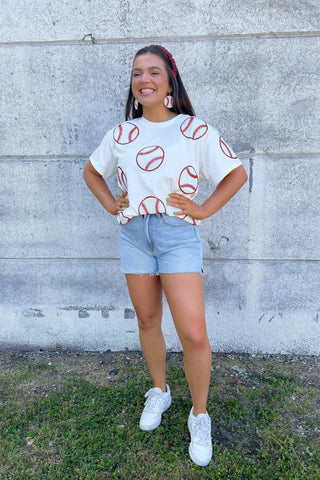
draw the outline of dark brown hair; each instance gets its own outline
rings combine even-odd
[[[150,45],[139,50],[135,55],[134,60],[139,56],[149,53],[159,56],[164,62],[168,76],[169,84],[172,89],[173,105],[172,111],[178,114],[183,113],[194,117],[195,113],[181,78],[178,69],[176,72],[176,77],[174,74],[171,61],[165,50],[164,51],[160,45]],[[130,81],[130,86],[127,99],[125,111],[125,120],[141,117],[143,113],[142,107],[139,103],[137,111],[134,107],[134,97],[132,92],[131,79]]]

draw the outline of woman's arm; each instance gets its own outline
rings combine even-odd
[[[123,192],[121,196],[116,200],[113,196],[108,186],[102,176],[93,166],[89,159],[84,168],[83,175],[85,181],[88,187],[106,210],[113,215],[117,215],[121,211],[128,206],[128,200],[126,197],[127,193]]]
[[[169,199],[167,199],[168,204],[179,209],[180,210],[174,213],[177,215],[188,215],[195,219],[201,220],[207,218],[215,213],[223,207],[237,192],[244,184],[247,180],[247,174],[242,165],[241,165],[230,172],[218,185],[216,189],[202,205],[199,205],[182,195],[175,193],[169,194]]]

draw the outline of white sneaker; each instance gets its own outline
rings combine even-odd
[[[166,411],[170,407],[171,403],[171,398],[170,389],[168,385],[166,385],[168,391],[163,392],[160,388],[156,387],[149,390],[145,395],[146,400],[145,403],[145,407],[142,413],[140,420],[140,430],[152,430],[156,428],[160,425],[161,421],[162,413]]]
[[[193,406],[189,416],[188,422],[188,426],[190,433],[191,438],[191,442],[189,446],[189,455],[193,462],[200,466],[206,466],[210,461],[212,457],[211,423],[208,413],[204,414],[200,414],[197,416],[193,416]]]

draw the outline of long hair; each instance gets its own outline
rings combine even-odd
[[[139,50],[135,55],[134,60],[139,56],[149,53],[159,56],[164,62],[168,76],[169,84],[172,89],[173,104],[173,108],[169,109],[177,114],[183,113],[194,117],[195,113],[181,78],[178,69],[175,76],[172,69],[172,65],[169,57],[160,45],[150,45]],[[134,97],[132,91],[132,80],[130,80],[130,84],[125,111],[125,119],[127,120],[141,117],[143,113],[142,105],[139,103],[137,111],[134,107]]]

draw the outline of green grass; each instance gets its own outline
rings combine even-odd
[[[232,376],[231,364],[217,370],[212,378],[208,407],[212,420],[214,445],[212,462],[205,468],[198,467],[189,460],[187,420],[190,408],[190,397],[181,366],[168,362],[168,382],[173,393],[173,401],[159,428],[152,432],[141,432],[138,426],[140,414],[143,407],[143,393],[151,386],[144,366],[119,367],[120,373],[126,371],[126,378],[108,386],[95,383],[71,373],[57,391],[38,394],[34,392],[27,396],[21,393],[21,384],[35,382],[39,375],[55,376],[55,367],[44,363],[22,365],[20,369],[3,373],[0,378],[0,478],[19,480],[32,478],[39,480],[73,479],[178,480],[200,479],[221,480],[320,480],[319,408],[315,412],[315,405],[319,404],[318,390],[300,384],[298,379],[285,370],[270,366],[264,370],[255,367],[254,361],[247,361],[247,376],[236,386],[237,377]]]

